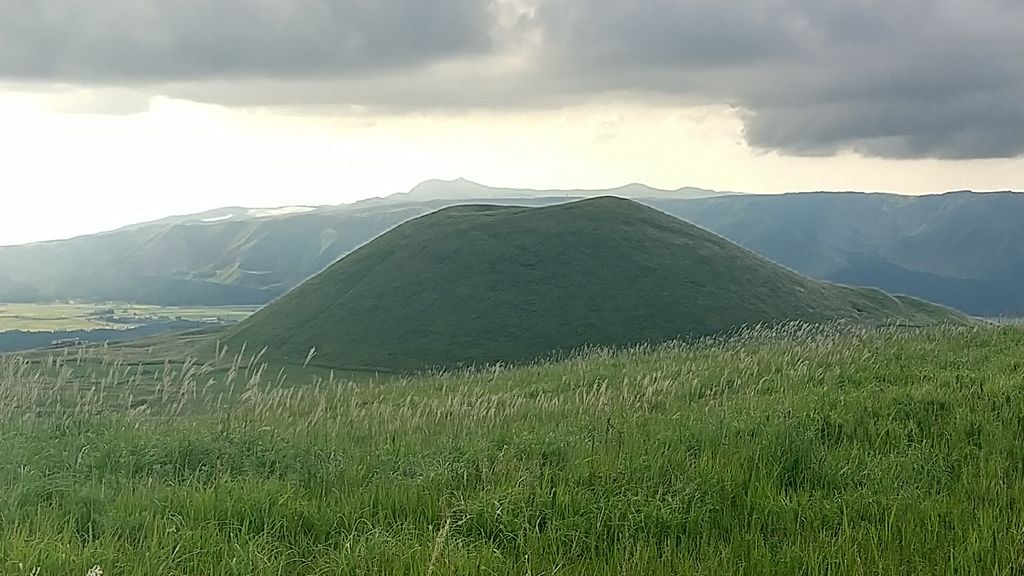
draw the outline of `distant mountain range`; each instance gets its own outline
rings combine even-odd
[[[426,182],[406,193],[344,205],[271,209],[229,208],[135,225],[120,230],[67,240],[0,248],[0,301],[130,301],[169,305],[265,304],[365,243],[408,219],[454,204],[484,203],[538,206],[593,196],[610,195],[632,198],[699,225],[787,267],[816,278],[917,296],[977,315],[1024,315],[1024,204],[1024,194],[958,192],[920,197],[867,193],[808,193],[773,195],[749,195],[688,188],[668,192],[636,184],[609,190],[527,190],[492,188],[464,180]]]
[[[606,196],[610,195],[630,199],[660,198],[669,199],[689,199],[714,197],[738,194],[733,192],[725,192],[689,187],[672,190],[659,189],[635,182],[621,187],[604,189],[535,190],[530,189],[494,188],[460,178],[452,181],[438,180],[429,180],[418,185],[407,193],[401,193],[390,196],[384,199],[397,202],[441,199],[474,201],[478,200],[520,198],[550,198],[554,197],[579,198]]]
[[[373,240],[233,328],[223,338],[230,347],[266,350],[265,358],[295,365],[309,361],[324,367],[360,370],[401,371],[531,361],[589,346],[618,347],[717,334],[742,326],[797,320],[819,322],[840,319],[859,324],[876,325],[893,323],[923,325],[964,320],[950,310],[912,298],[894,297],[875,289],[842,287],[813,280],[783,268],[720,237],[650,207],[623,198],[603,197],[535,208],[483,205],[454,206],[409,221]]]
[[[807,193],[772,196],[744,196],[658,204],[661,208],[724,236],[779,263],[814,277],[844,284],[874,286],[890,292],[912,295],[983,316],[1024,315],[1024,206],[1024,194],[957,192],[916,197],[885,194],[843,193]]]

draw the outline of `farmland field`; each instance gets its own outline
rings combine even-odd
[[[100,360],[88,349],[0,362],[0,573],[81,574],[98,565],[108,574],[1017,574],[1024,570],[1024,330],[1018,327],[977,326],[880,331],[795,325],[770,331],[755,329],[728,340],[617,352],[592,351],[560,363],[411,377],[363,377],[356,381],[322,372],[264,367],[247,352],[228,351],[207,363],[177,359],[162,369],[137,370],[113,348]]]
[[[158,319],[179,319],[190,320],[217,319],[228,322],[241,320],[255,311],[256,307],[168,307],[148,305],[120,304],[22,304],[0,303],[0,331],[54,332],[76,330],[111,329],[122,329],[146,324]]]

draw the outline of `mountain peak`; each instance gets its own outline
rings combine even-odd
[[[440,194],[447,198],[459,198],[463,197],[467,194],[471,194],[485,192],[491,189],[483,185],[473,182],[462,177],[453,180],[433,179],[427,180],[416,185],[407,193],[402,196],[411,197],[435,197]],[[451,196],[456,193],[459,196]]]

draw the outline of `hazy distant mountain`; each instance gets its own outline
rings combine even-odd
[[[438,180],[429,180],[418,185],[408,192],[389,196],[387,200],[399,202],[425,200],[479,200],[529,198],[580,198],[600,196],[614,196],[633,199],[662,198],[688,199],[721,196],[735,193],[715,191],[688,187],[675,190],[663,190],[636,183],[629,184],[618,188],[600,189],[542,190],[502,188],[494,188],[460,178],[452,181]]]
[[[136,225],[121,230],[69,240],[0,248],[0,301],[115,300],[171,304],[255,304],[268,302],[374,237],[411,218],[457,203],[487,203],[537,206],[603,194],[609,191],[539,191],[491,188],[463,180],[426,182],[407,193],[334,207],[292,207],[275,210],[234,207]],[[855,193],[809,193],[778,195],[724,195],[696,189],[664,191],[633,184],[611,192],[619,196],[629,196],[707,228],[773,260],[813,277],[914,295],[980,315],[1024,315],[1024,225],[1024,194],[961,192],[921,197]]]
[[[256,218],[246,211],[231,209],[189,217],[178,217],[76,239],[0,248],[0,268],[10,280],[0,284],[0,301],[50,300],[129,301],[169,304],[259,304],[268,302],[357,246],[402,221],[432,209],[425,207],[408,210],[393,208],[376,213],[328,208]]]
[[[658,204],[665,210],[714,231],[777,262],[814,277],[850,284],[874,286],[892,292],[910,294],[961,309],[977,315],[1024,315],[1024,197],[1024,193],[953,193],[916,197],[885,194],[842,193],[808,193],[771,196],[743,196]]]
[[[816,322],[840,319],[872,325],[894,323],[931,324],[962,319],[950,310],[915,299],[893,297],[878,290],[837,286],[812,280],[770,262],[718,236],[659,211],[627,199],[603,197],[538,208],[473,205],[451,207],[407,222],[370,242],[229,331],[226,341],[237,349],[243,344],[268,351],[266,358],[301,364],[314,349],[316,365],[349,369],[405,370],[533,360],[587,346],[625,346],[713,334],[741,326],[795,320]]]

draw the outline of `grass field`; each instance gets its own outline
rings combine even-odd
[[[287,378],[227,352],[220,367],[176,362],[164,370],[138,370],[115,359],[80,361],[82,350],[47,360],[0,359],[0,574],[84,574],[95,565],[110,575],[177,574],[1017,574],[1024,571],[1024,328],[980,326],[877,331],[793,326],[784,329],[751,331],[729,341],[615,353],[597,351],[557,364],[396,379],[366,378],[358,384],[296,369]]]
[[[198,320],[215,318],[230,322],[242,320],[255,311],[256,307],[168,307],[148,305],[106,304],[18,304],[0,303],[0,332],[15,330],[39,332],[97,329],[121,329],[146,324],[157,319],[175,319]]]

